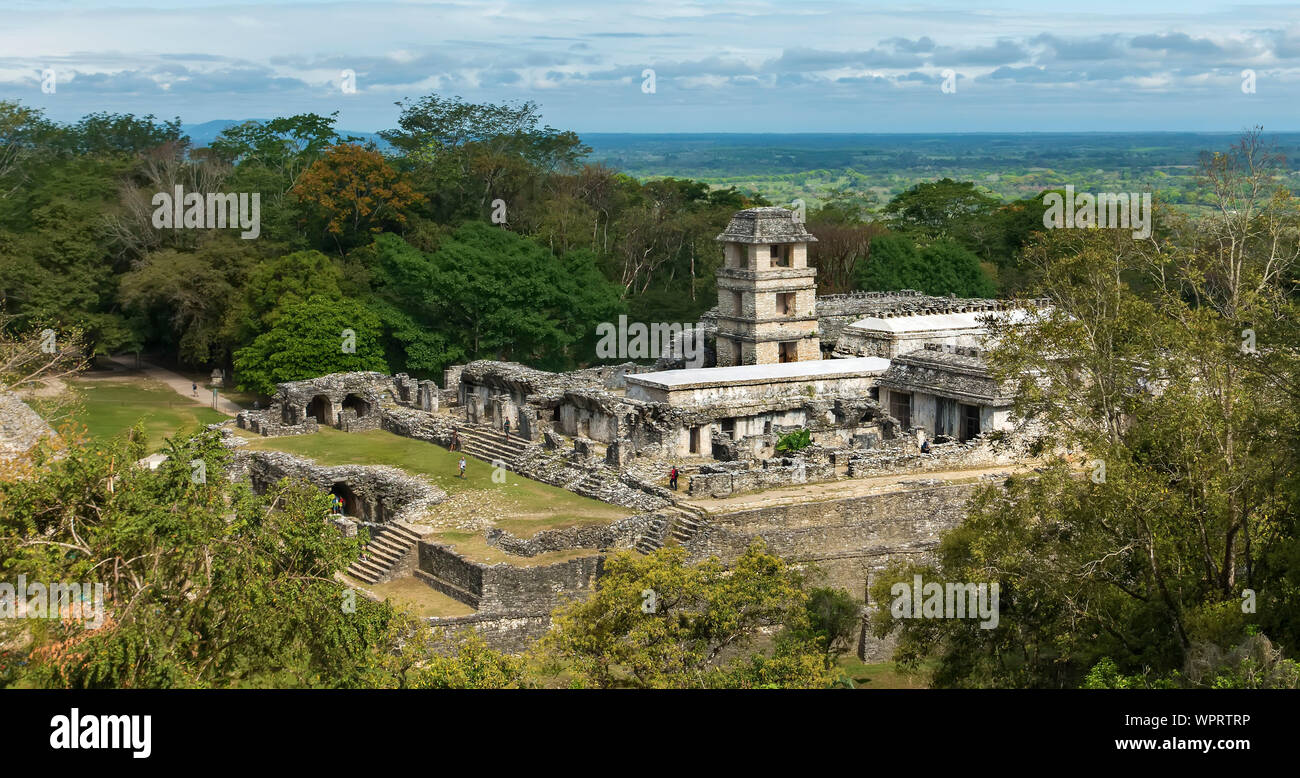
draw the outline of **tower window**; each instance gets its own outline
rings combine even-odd
[[[739,292],[733,292],[733,303],[734,311],[737,316],[743,316],[744,312],[743,295]]]
[[[777,267],[790,267],[790,257],[789,246],[781,244],[775,244],[770,246],[770,265]]]
[[[782,315],[791,316],[795,315],[796,305],[796,297],[795,293],[777,293],[777,312]]]

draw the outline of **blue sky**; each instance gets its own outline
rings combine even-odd
[[[339,127],[367,132],[395,126],[395,101],[434,92],[487,101],[535,99],[550,125],[585,132],[880,132],[1237,130],[1260,123],[1270,130],[1300,130],[1300,5],[1295,3],[1157,2],[999,2],[886,2],[726,0],[395,2],[91,2],[9,0],[0,32],[0,99],[17,99],[63,121],[97,110],[180,117],[186,122],[339,111]],[[346,94],[339,83],[344,69],[356,72],[356,91]],[[55,94],[41,92],[42,70],[57,73]],[[655,92],[644,92],[642,72],[655,70]],[[1242,92],[1244,70],[1254,72],[1255,93]],[[943,92],[944,70],[952,70],[957,88]]]

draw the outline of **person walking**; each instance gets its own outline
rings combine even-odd
[[[459,440],[457,428],[453,428],[451,437],[451,441],[450,450],[454,451],[459,448]]]
[[[509,441],[510,433],[510,421],[507,417],[504,421],[504,429],[505,437],[507,442]]]
[[[196,383],[192,383],[192,396],[197,396],[197,385]]]
[[[466,461],[463,455],[459,458],[459,477],[463,480],[465,477],[466,465]]]
[[[672,490],[676,491],[678,487],[678,478],[679,472],[675,465],[671,469],[669,474],[670,486]]]

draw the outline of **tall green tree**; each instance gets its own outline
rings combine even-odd
[[[315,296],[279,309],[272,327],[236,353],[234,362],[238,384],[243,389],[273,395],[276,383],[308,379],[335,372],[366,371],[390,372],[380,343],[381,325],[379,319],[361,303],[350,299]]]
[[[919,250],[906,235],[890,234],[877,236],[871,240],[869,257],[855,266],[859,289],[889,291],[905,289],[916,289],[932,295],[954,294],[960,297],[992,297],[996,291],[995,285],[982,268],[976,256],[952,240],[937,240]]]
[[[138,430],[133,438],[91,446],[71,445],[58,458],[41,451],[31,478],[0,482],[0,537],[0,567],[34,581],[97,582],[104,584],[104,618],[96,630],[73,622],[5,619],[31,631],[19,682],[28,685],[82,688],[144,688],[246,686],[359,686],[367,668],[375,665],[394,611],[348,592],[332,575],[360,553],[359,539],[346,537],[327,522],[328,500],[318,489],[284,483],[260,497],[226,480],[229,453],[214,432],[170,444],[167,459],[156,471],[133,465],[147,449]],[[205,462],[204,478],[195,478],[194,461]]]
[[[911,663],[937,659],[936,683],[947,685],[1078,686],[1088,672],[1108,660],[1119,674],[1190,672],[1195,656],[1234,649],[1253,631],[1267,630],[1285,654],[1300,649],[1291,619],[1300,609],[1296,520],[1300,494],[1299,420],[1300,352],[1294,271],[1300,252],[1300,210],[1278,180],[1278,162],[1252,133],[1230,152],[1207,156],[1202,179],[1219,203],[1216,216],[1193,221],[1159,211],[1153,239],[1136,242],[1126,230],[1056,230],[1030,253],[1050,305],[1021,325],[995,324],[998,347],[990,357],[995,372],[1015,385],[1015,413],[1026,422],[1032,448],[1049,455],[1040,471],[979,492],[962,527],[945,535],[937,565],[913,571],[933,580],[998,581],[1003,603],[1000,628],[988,630],[957,619],[891,621],[886,613],[877,613],[877,632],[900,631],[900,658]],[[886,597],[888,580],[880,580],[873,596]]]
[[[432,267],[427,291],[428,303],[452,346],[471,359],[488,358],[512,359],[551,369],[569,366],[594,352],[597,323],[614,320],[623,309],[618,288],[603,278],[591,253],[575,251],[558,258],[531,240],[483,223],[468,223],[445,241],[429,257]]]

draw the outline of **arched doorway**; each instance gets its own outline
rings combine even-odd
[[[344,482],[335,482],[330,489],[330,493],[340,498],[342,502],[342,513],[347,516],[363,520],[368,520],[368,511],[365,502]]]
[[[326,425],[332,425],[333,421],[332,414],[332,404],[328,397],[321,395],[313,397],[308,407],[308,415],[315,418],[319,424]]]
[[[347,395],[342,404],[343,409],[351,409],[355,410],[357,418],[361,418],[367,416],[371,410],[371,404],[364,399],[354,394]]]

